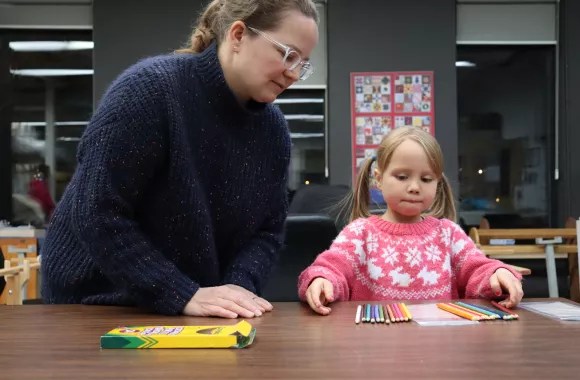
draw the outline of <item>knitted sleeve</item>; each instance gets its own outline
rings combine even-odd
[[[287,196],[285,185],[279,188],[272,196],[265,220],[260,229],[252,238],[246,246],[238,253],[233,262],[229,267],[224,279],[224,284],[233,284],[241,286],[254,293],[260,295],[262,290],[277,259],[279,251],[283,242],[283,229],[288,207]]]
[[[312,281],[320,276],[333,284],[334,301],[346,301],[350,300],[351,292],[351,285],[354,281],[354,272],[351,260],[362,263],[366,262],[365,239],[366,241],[366,219],[362,218],[354,221],[344,228],[333,242],[329,249],[319,255],[316,259],[313,264],[304,270],[299,277],[298,282],[298,292],[301,300],[306,300],[306,292]]]
[[[484,253],[479,250],[472,241],[458,225],[450,221],[445,220],[445,224],[443,228],[443,236],[451,245],[451,266],[456,279],[459,295],[463,298],[493,298],[499,296],[492,291],[490,281],[491,276],[500,268],[504,268],[510,271],[517,278],[521,280],[521,275],[511,267],[498,260],[487,258]]]
[[[226,273],[223,280],[225,284],[233,284],[241,286],[254,293],[260,295],[278,258],[279,252],[284,240],[284,225],[288,210],[287,178],[291,152],[291,140],[283,114],[279,110],[273,113],[274,123],[284,126],[278,129],[282,134],[272,153],[270,159],[274,161],[275,172],[280,173],[280,177],[273,186],[264,220],[260,228],[245,247],[238,253]]]
[[[163,68],[138,66],[130,69],[120,76],[109,88],[86,130],[78,149],[78,163],[77,172],[79,189],[74,192],[76,198],[72,200],[72,219],[73,231],[104,275],[119,288],[124,289],[137,305],[155,310],[160,313],[171,315],[180,313],[198,289],[198,285],[185,275],[152,244],[134,219],[138,207],[147,207],[140,202],[155,179],[155,175],[166,163],[166,130],[163,103],[163,82],[157,73]]]

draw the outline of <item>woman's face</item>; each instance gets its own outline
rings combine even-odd
[[[318,27],[314,20],[297,11],[287,12],[276,30],[269,31],[256,29],[251,25],[245,25],[245,30],[238,41],[234,41],[234,57],[232,66],[238,77],[237,81],[243,89],[243,93],[249,98],[259,102],[273,102],[281,92],[300,79],[301,72],[308,71],[310,55],[318,41]]]

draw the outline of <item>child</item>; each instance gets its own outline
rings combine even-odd
[[[443,156],[439,144],[431,135],[417,127],[401,127],[392,131],[383,139],[375,157],[368,159],[361,169],[355,186],[351,222],[337,237],[329,249],[318,256],[313,264],[300,275],[298,283],[300,298],[308,303],[313,310],[327,316],[331,310],[327,305],[335,301],[416,300],[445,300],[463,298],[489,298],[501,296],[503,287],[510,295],[502,304],[507,307],[515,307],[522,298],[521,275],[500,261],[488,259],[455,222],[455,208],[451,189],[443,171]],[[368,211],[370,170],[375,160],[377,165],[374,176],[387,204],[387,212],[382,216],[371,216]]]

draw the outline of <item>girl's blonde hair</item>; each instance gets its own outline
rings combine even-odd
[[[193,54],[202,52],[214,41],[220,43],[233,23],[239,20],[252,27],[264,31],[273,30],[277,27],[288,11],[298,11],[318,23],[319,17],[315,3],[311,0],[212,0],[206,7],[197,20],[197,24],[186,46],[176,51],[178,53],[189,53]]]
[[[349,221],[369,217],[371,169],[376,161],[378,171],[382,173],[387,169],[393,154],[397,147],[406,140],[413,140],[422,146],[428,158],[431,169],[437,177],[438,181],[435,199],[431,208],[425,213],[439,219],[444,218],[455,221],[456,217],[456,212],[454,200],[450,184],[443,172],[443,155],[439,143],[432,135],[417,127],[399,127],[387,134],[383,139],[376,153],[376,157],[369,158],[363,164],[357,177],[352,196],[352,209]]]

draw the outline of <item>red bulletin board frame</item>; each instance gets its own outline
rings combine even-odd
[[[351,131],[353,184],[358,171],[357,156],[363,154],[368,155],[377,149],[383,136],[391,130],[404,125],[413,125],[420,126],[435,136],[434,103],[434,71],[397,71],[395,72],[354,72],[350,74],[351,108]],[[372,133],[369,139],[369,127]],[[363,134],[359,133],[362,127]],[[421,83],[416,83],[418,79]],[[357,127],[357,118],[359,123]]]

